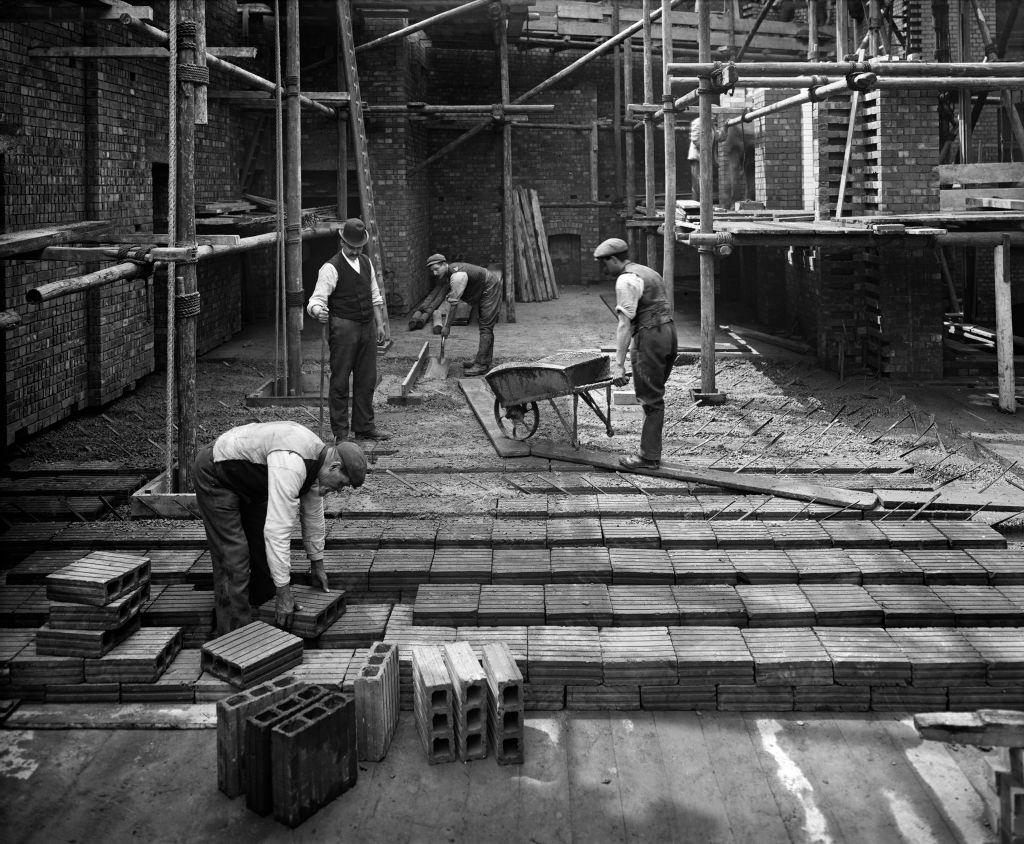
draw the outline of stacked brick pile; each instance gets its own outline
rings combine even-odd
[[[148,558],[124,553],[95,551],[46,576],[46,594],[49,604],[49,621],[37,630],[33,639],[11,660],[9,693],[30,699],[59,702],[78,701],[120,701],[121,684],[154,684],[181,649],[181,634],[178,628],[150,628],[140,631],[141,610],[150,592],[150,570]]]
[[[413,647],[412,652],[414,691],[414,710],[417,728],[428,760],[431,764],[460,760],[464,762],[486,757],[489,741],[499,764],[517,764],[522,762],[523,696],[523,678],[507,645],[495,643],[484,646],[484,662],[482,666],[469,642],[458,641],[440,646]]]

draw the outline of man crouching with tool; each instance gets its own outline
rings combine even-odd
[[[230,429],[199,451],[193,467],[193,480],[212,558],[216,617],[216,635],[220,636],[251,622],[253,609],[276,595],[275,624],[285,629],[290,628],[294,612],[299,611],[290,588],[290,547],[292,528],[298,511],[313,585],[329,592],[324,560],[326,530],[322,495],[348,486],[359,488],[365,480],[366,460],[362,449],[351,441],[328,446],[307,428],[291,421],[248,424]]]
[[[678,349],[678,340],[662,277],[653,269],[629,260],[627,243],[617,237],[603,241],[595,250],[594,256],[606,274],[615,277],[617,327],[616,332],[616,355],[611,371],[613,383],[620,386],[627,382],[624,367],[627,349],[630,353],[635,393],[645,413],[638,456],[620,458],[620,465],[627,469],[656,469],[660,466],[665,408],[664,402],[665,386],[674,365]]]

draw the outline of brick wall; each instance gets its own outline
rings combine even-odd
[[[614,208],[581,205],[591,200],[590,133],[571,129],[513,129],[513,184],[535,189],[541,202],[547,236],[579,234],[582,281],[596,281],[599,275],[591,255],[596,244],[608,237],[626,234]],[[481,264],[502,261],[501,224],[501,128],[489,128],[431,168],[429,190],[432,250]],[[557,105],[556,113],[530,116],[530,123],[586,124],[612,116],[612,60],[598,59],[580,69],[566,80],[531,99],[529,103]],[[430,72],[432,102],[480,104],[496,102],[499,98],[497,62],[494,50],[471,53],[433,50]],[[513,100],[580,56],[576,51],[513,53],[510,57],[511,96]],[[597,201],[611,202],[616,198],[614,148],[610,130],[598,130]],[[439,149],[463,132],[464,126],[428,130],[431,152]],[[677,150],[678,172],[686,172],[686,145],[680,142]],[[659,173],[663,171],[663,153],[657,152]],[[637,157],[642,162],[642,143],[637,144]]]
[[[7,232],[90,219],[109,220],[119,232],[152,231],[154,212],[153,164],[166,164],[166,59],[77,59],[28,56],[33,46],[150,46],[113,21],[108,23],[0,23],[0,118],[18,137],[4,157],[2,225]],[[154,369],[157,303],[151,279],[121,281],[31,307],[24,303],[28,289],[53,281],[76,277],[102,266],[25,260],[4,262],[4,306],[19,311],[23,324],[5,333],[6,379],[6,443],[54,424],[79,409],[108,403]],[[234,146],[240,140],[233,115],[210,100],[210,125],[197,127],[197,200],[206,201],[235,195]],[[235,267],[212,270],[200,264],[200,288],[207,290],[199,333],[200,350],[219,343],[239,327],[239,274]],[[237,43],[237,16],[233,2],[211,0],[207,4],[208,44]],[[166,4],[154,3],[157,26],[166,29]],[[215,71],[211,87],[228,87]]]
[[[802,169],[801,152],[802,130],[802,111],[791,107],[756,120],[756,131],[759,137],[768,140],[758,144],[755,151],[755,179],[756,199],[772,209],[798,209],[804,207],[800,181]],[[761,108],[779,101],[792,93],[781,89],[758,89],[752,98],[751,108]]]

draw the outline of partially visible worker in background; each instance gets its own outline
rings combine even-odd
[[[377,380],[377,344],[384,341],[383,300],[372,263],[362,250],[370,238],[363,222],[357,218],[348,218],[339,233],[342,249],[320,267],[317,283],[307,305],[309,315],[330,327],[328,336],[331,374],[328,400],[332,432],[337,443],[349,437],[349,382],[351,377],[351,432],[355,439],[386,440],[391,436],[374,423],[373,396]]]
[[[620,458],[620,464],[627,469],[656,469],[660,466],[665,408],[664,400],[665,386],[674,365],[678,349],[676,330],[661,276],[651,268],[629,260],[627,243],[617,237],[603,241],[595,250],[594,256],[601,264],[604,273],[616,278],[615,284],[617,325],[615,359],[611,368],[612,380],[620,386],[627,381],[624,369],[627,350],[630,354],[635,394],[645,411],[639,455]]]
[[[463,262],[448,263],[444,255],[438,253],[428,257],[427,266],[438,283],[449,282],[448,302],[453,306],[461,300],[478,305],[479,337],[478,349],[472,365],[464,369],[465,376],[479,376],[490,370],[493,360],[494,333],[502,298],[502,276],[498,273],[479,266]]]
[[[254,608],[275,597],[275,623],[287,629],[297,608],[290,588],[291,536],[297,513],[300,518],[304,546],[309,560],[312,585],[328,592],[328,581],[324,566],[325,526],[323,495],[347,486],[357,488],[365,482],[366,460],[362,449],[352,441],[327,446],[313,432],[297,422],[283,421],[247,424],[230,429],[199,451],[193,466],[193,480],[212,558],[217,632],[218,637],[252,621]]]
[[[688,152],[688,161],[691,179],[691,196],[694,201],[700,201],[700,143],[701,123],[700,116],[693,118],[690,124],[689,131],[690,142]]]

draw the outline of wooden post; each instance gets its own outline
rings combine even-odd
[[[836,61],[842,61],[847,53],[849,42],[849,17],[847,0],[835,0],[835,7],[834,11],[835,17]],[[853,0],[857,3],[861,0]]]
[[[348,168],[348,129],[349,125],[347,109],[339,109],[337,111],[337,155],[336,198],[338,219],[345,220],[349,217],[347,200],[348,192],[347,172]],[[340,26],[337,26],[336,41],[337,60],[336,75],[338,91],[346,91],[350,90],[346,77],[345,63],[343,57],[343,46]]]
[[[507,116],[503,114],[502,131],[502,206],[503,282],[506,323],[516,323],[515,302],[514,237],[513,219],[514,205],[512,174],[512,126]],[[495,36],[498,41],[501,103],[507,106],[510,102],[510,88],[509,59],[507,33],[507,6],[499,5],[496,23]]]
[[[194,14],[197,25],[196,44],[196,64],[204,68],[207,66],[206,55],[207,49],[206,26],[206,0],[196,0],[194,7]],[[208,110],[207,85],[196,85],[196,125],[208,125]]]
[[[650,115],[644,113],[644,134],[645,216],[652,219],[656,214],[655,183],[655,127]],[[652,30],[650,15],[650,0],[642,0],[643,29],[644,105],[652,105],[654,101]],[[645,227],[645,248],[644,263],[652,268],[657,258],[656,233],[649,227]]]
[[[194,0],[183,0],[179,5],[177,66],[179,73],[177,121],[177,184],[176,215],[178,242],[171,246],[196,247],[195,193],[195,161],[196,83],[180,71],[184,66],[195,66],[197,47],[195,37]],[[196,346],[196,314],[188,315],[188,308],[198,300],[197,262],[177,264],[178,283],[177,287],[178,315],[175,328],[177,336],[176,358],[178,366],[177,382],[177,490],[184,492],[191,490],[191,470],[197,451]]]
[[[622,119],[623,104],[622,93],[623,80],[622,76],[623,48],[620,44],[613,52],[613,116],[612,120],[614,157],[615,161],[615,187],[616,199],[621,198],[624,194]],[[620,30],[621,26],[618,0],[613,0],[612,7],[612,24],[613,34],[617,34]]]
[[[998,395],[999,409],[1006,413],[1015,413],[1016,409],[1012,312],[1011,279],[1006,269],[1009,247],[1009,239],[1004,237],[1003,242],[994,248],[994,282],[996,329],[996,345],[998,376]]]
[[[674,99],[672,95],[668,67],[673,59],[673,48],[670,0],[662,0],[662,68],[664,159],[665,182],[664,193],[665,218],[663,237],[663,268],[662,273],[670,315],[674,312],[674,270],[676,203],[676,149]]]
[[[287,362],[286,371],[287,395],[301,395],[301,336],[303,321],[303,300],[301,225],[301,110],[299,99],[300,83],[300,23],[299,0],[288,0],[287,9],[286,74],[284,80],[286,107],[286,217],[285,225],[286,275]]]
[[[819,48],[818,31],[818,11],[817,0],[807,0],[808,40],[808,44],[807,57],[809,61],[818,61],[820,52]]]
[[[632,126],[626,129],[624,141],[625,149],[625,219],[627,223],[626,235],[631,255],[636,255],[636,244],[635,229],[628,226],[628,221],[635,215],[636,198],[635,191],[636,171],[635,142]],[[632,38],[624,41],[623,84],[625,103],[633,103],[633,75]]]
[[[847,183],[852,157],[852,149],[860,97],[860,89],[853,91],[851,95],[849,116],[847,130],[847,136],[835,211],[836,219],[842,217]],[[864,50],[860,49],[858,53],[858,60],[862,61],[864,57]],[[816,216],[820,217],[820,207]]]
[[[701,393],[712,394],[716,392],[715,361],[716,318],[715,314],[714,255],[712,246],[699,246],[701,325]],[[700,156],[700,233],[711,233],[713,229],[713,152],[714,148],[712,102],[714,95],[710,88],[710,80],[703,76],[699,82],[699,115],[701,123]],[[710,0],[697,0],[699,61],[706,62],[711,60],[710,40],[711,36]]]
[[[599,149],[598,126],[597,121],[592,121],[590,131],[590,195],[591,201],[596,202],[599,198]]]

